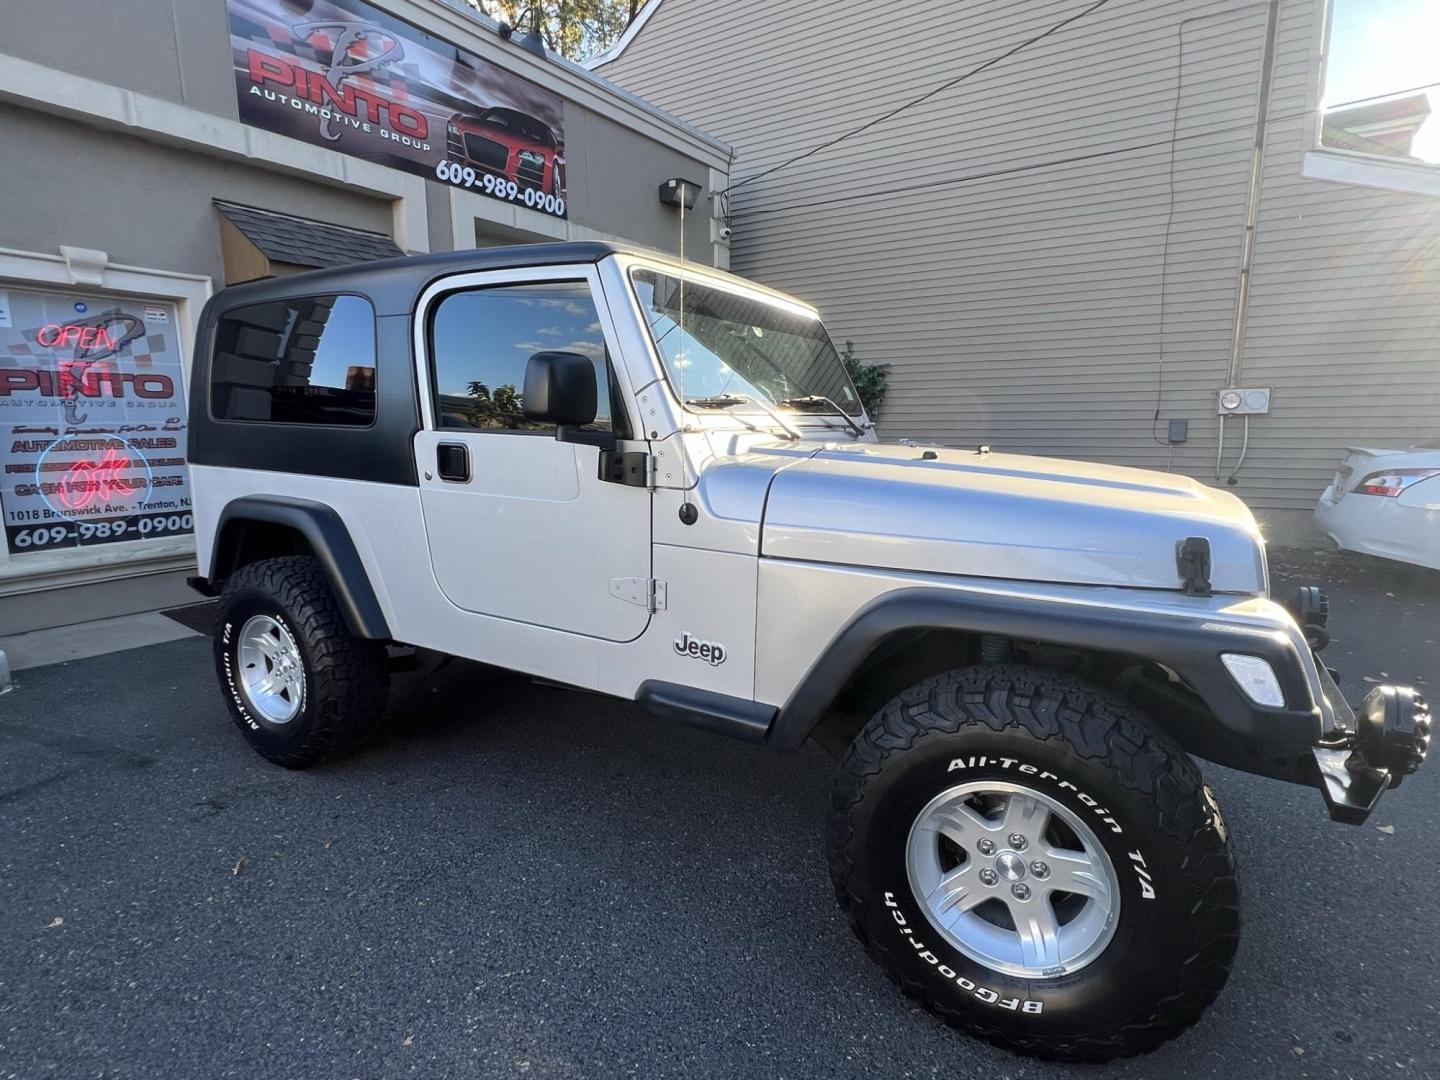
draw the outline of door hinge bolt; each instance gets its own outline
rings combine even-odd
[[[631,578],[611,578],[609,584],[610,595],[625,602],[644,607],[651,613],[667,608],[667,582],[646,578]]]

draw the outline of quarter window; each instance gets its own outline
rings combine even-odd
[[[329,295],[281,300],[230,310],[217,324],[212,391],[212,412],[217,419],[297,424],[364,426],[374,422],[376,397],[375,317],[370,302],[358,296]]]
[[[439,302],[432,320],[432,367],[437,425],[444,428],[526,431],[552,431],[553,425],[532,422],[523,416],[523,387],[528,360],[537,352],[564,351],[582,354],[594,364],[597,382],[598,415],[594,428],[607,430],[611,427],[612,395],[606,349],[596,306],[585,282],[545,282],[488,287],[449,294]]]

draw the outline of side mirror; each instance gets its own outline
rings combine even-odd
[[[524,416],[529,420],[554,424],[558,427],[575,427],[595,422],[598,409],[595,365],[581,353],[562,351],[542,351],[532,355],[527,362],[522,399]]]

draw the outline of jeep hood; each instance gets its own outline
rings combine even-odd
[[[911,571],[1078,584],[1176,589],[1183,584],[1177,564],[1177,548],[1188,536],[1208,538],[1212,555],[1211,582],[1217,592],[1263,594],[1268,588],[1263,542],[1252,514],[1237,497],[1172,474],[1039,457],[863,443],[847,447],[828,447],[776,471],[766,499],[761,536],[762,556]]]

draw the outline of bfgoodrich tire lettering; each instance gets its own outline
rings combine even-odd
[[[951,672],[924,681],[894,699],[860,732],[842,765],[833,800],[828,838],[831,873],[840,904],[870,955],[905,992],[947,1021],[1012,1050],[1044,1058],[1092,1061],[1146,1052],[1196,1022],[1226,982],[1238,940],[1238,895],[1233,858],[1219,810],[1191,760],[1128,703],[1074,678],[1022,666],[988,666]],[[953,945],[911,888],[906,862],[907,840],[918,814],[945,791],[989,784],[999,789],[1033,791],[1072,814],[1102,846],[1118,887],[1115,921],[1100,952],[1080,966],[1025,978],[977,961]]]
[[[289,556],[248,564],[228,579],[219,606],[213,641],[217,673],[232,718],[255,750],[267,759],[290,768],[305,768],[357,747],[377,734],[383,722],[388,685],[383,644],[355,638],[349,632],[320,563],[310,556]],[[291,718],[277,723],[254,704],[243,677],[240,650],[242,629],[256,617],[298,648],[302,673],[294,688],[300,707]]]

